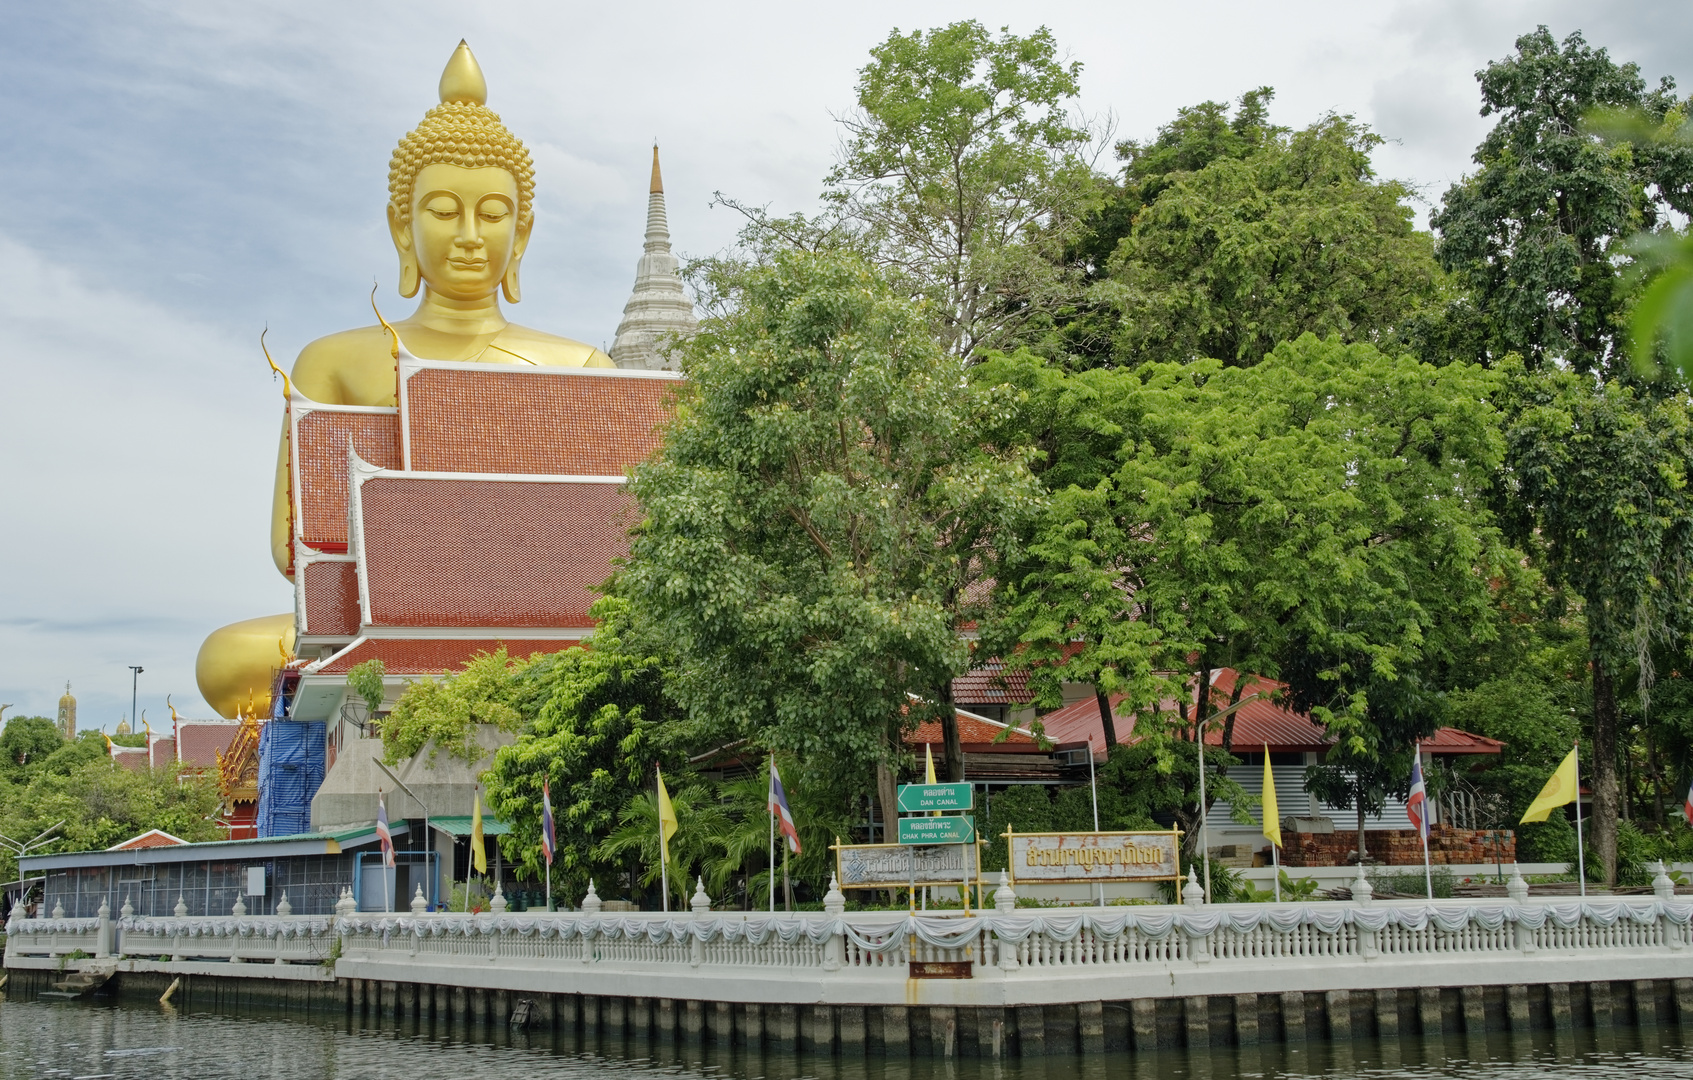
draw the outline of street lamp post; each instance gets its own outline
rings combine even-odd
[[[1201,718],[1197,723],[1196,740],[1198,747],[1199,785],[1199,820],[1200,848],[1204,869],[1204,893],[1206,903],[1212,902],[1211,876],[1209,858],[1206,795],[1206,767],[1204,759],[1204,740],[1205,728],[1208,723],[1225,718],[1249,704],[1266,696],[1263,692],[1258,692],[1208,717]]]
[[[136,711],[138,683],[138,675],[144,671],[144,667],[131,665],[129,669],[132,671],[132,709],[130,714],[132,726],[139,726],[138,715]]]

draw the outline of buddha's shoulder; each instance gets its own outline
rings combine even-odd
[[[293,382],[300,392],[313,400],[334,404],[357,405],[393,405],[394,363],[388,331],[378,324],[334,333],[312,341],[301,350],[293,368]]]
[[[538,365],[549,366],[563,366],[614,367],[612,360],[601,350],[588,344],[515,324],[508,324],[493,341],[482,359],[496,361],[498,351],[510,352],[515,357]]]

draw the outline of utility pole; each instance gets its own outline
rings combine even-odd
[[[130,668],[132,672],[132,709],[130,715],[134,725],[139,726],[138,714],[136,710],[138,679],[139,674],[144,671],[144,667],[131,665]]]

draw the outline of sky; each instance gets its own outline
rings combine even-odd
[[[389,152],[435,101],[439,72],[461,36],[471,43],[490,84],[489,104],[528,145],[537,165],[537,221],[513,321],[604,346],[613,338],[641,248],[650,144],[660,141],[673,239],[683,257],[713,254],[734,240],[736,215],[710,206],[714,192],[782,212],[813,209],[869,49],[888,35],[972,18],[1022,34],[1045,24],[1084,72],[1078,108],[1124,138],[1149,138],[1183,106],[1274,86],[1272,121],[1301,127],[1329,111],[1352,114],[1386,137],[1376,168],[1421,193],[1420,218],[1464,172],[1490,121],[1480,116],[1474,73],[1542,22],[1559,38],[1573,32],[1693,91],[1693,22],[1679,3],[1633,2],[1142,3],[859,3],[812,9],[772,3],[379,2],[0,2],[0,199],[0,701],[12,715],[51,714],[68,680],[79,700],[79,726],[112,728],[131,709],[131,665],[140,665],[139,704],[151,723],[168,722],[165,695],[187,716],[209,716],[192,674],[200,641],[218,625],[291,608],[291,592],[268,558],[269,498],[282,398],[257,346],[261,329],[282,363],[315,337],[367,323],[373,281],[385,314],[407,314],[383,217]]]

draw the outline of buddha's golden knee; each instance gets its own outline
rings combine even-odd
[[[255,712],[262,717],[269,716],[272,679],[275,671],[292,655],[295,641],[294,614],[290,612],[246,620],[222,627],[210,634],[199,650],[196,665],[196,677],[201,696],[222,717],[234,719],[238,713]]]

